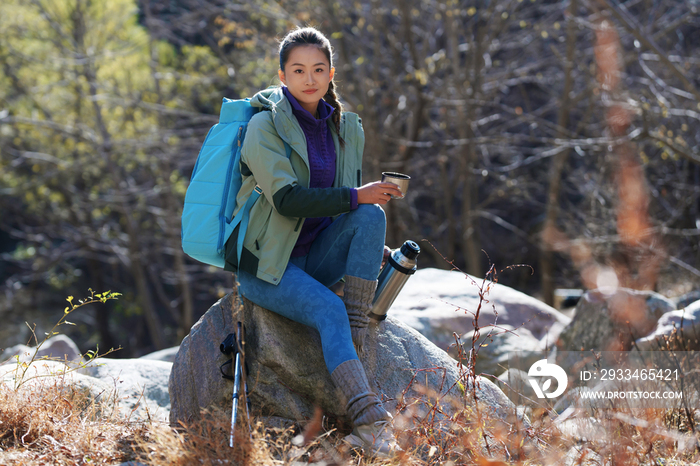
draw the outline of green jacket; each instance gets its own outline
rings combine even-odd
[[[310,172],[305,135],[292,111],[291,105],[284,95],[281,88],[270,88],[256,94],[251,100],[251,104],[266,110],[256,114],[249,122],[241,153],[242,185],[237,198],[237,206],[243,206],[257,184],[263,193],[252,208],[241,255],[240,268],[265,281],[277,285],[285,271],[305,218],[335,216],[351,210],[351,188],[360,186],[364,136],[360,118],[356,114],[347,112],[341,115],[340,134],[345,143],[341,148],[332,118],[328,120],[336,150],[336,174],[333,187],[322,189],[309,189]],[[238,231],[234,230],[226,245],[226,270],[236,272],[237,257],[236,244]],[[284,143],[288,144],[292,151],[288,159]]]

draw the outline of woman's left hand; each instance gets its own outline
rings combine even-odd
[[[384,246],[383,257],[381,267],[383,268],[386,264],[391,254],[392,250],[386,245]]]
[[[392,195],[399,197],[403,195],[397,184],[385,182],[376,181],[357,188],[358,198],[358,204],[377,204],[384,205],[390,200]]]

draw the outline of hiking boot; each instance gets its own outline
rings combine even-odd
[[[361,448],[377,456],[384,457],[389,457],[403,450],[398,445],[395,438],[390,420],[381,420],[370,424],[356,426],[351,434],[345,437],[344,441],[354,448]]]
[[[365,371],[360,361],[356,359],[352,359],[342,363],[335,369],[331,375],[333,381],[343,394],[346,401],[346,410],[354,426],[372,424],[378,421],[387,420],[391,419],[391,415],[384,409],[380,400],[377,395],[373,392],[368,381]]]
[[[384,409],[378,396],[372,391],[364,369],[360,361],[355,358],[342,363],[331,373],[331,378],[347,400],[346,408],[354,427],[352,434],[346,436],[344,440],[352,447],[362,448],[366,451],[385,457],[400,450],[393,435],[392,418],[391,414]]]

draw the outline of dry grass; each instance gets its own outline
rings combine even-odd
[[[416,396],[408,396],[408,387],[398,400],[395,422],[398,441],[404,451],[392,459],[375,458],[364,452],[351,450],[342,441],[341,426],[335,426],[318,410],[312,420],[289,427],[275,427],[264,417],[253,418],[251,434],[243,423],[239,424],[234,448],[229,447],[230,413],[216,410],[204,412],[200,420],[176,429],[155,421],[133,422],[116,414],[114,398],[103,404],[93,401],[88,391],[70,385],[70,378],[63,376],[45,377],[11,387],[0,382],[0,465],[77,465],[98,464],[117,465],[128,460],[150,465],[265,465],[294,466],[303,464],[357,466],[406,465],[414,466],[509,465],[665,465],[698,464],[700,457],[699,408],[681,404],[673,409],[574,411],[559,415],[546,406],[535,406],[526,421],[512,413],[497,412],[482,402],[473,388],[478,378],[473,369],[480,348],[474,347],[474,338],[471,347],[459,354],[461,376],[458,390],[439,390],[464,393],[455,399],[412,384]],[[680,351],[687,355],[695,341],[676,332],[660,344],[658,351]],[[699,360],[690,360],[685,365],[689,368],[681,382],[685,393],[700,392]],[[491,281],[485,280],[478,285],[482,298],[488,293]],[[474,319],[475,333],[479,332],[478,309]]]
[[[559,465],[563,464],[630,465],[670,465],[693,464],[700,460],[697,434],[692,432],[687,415],[680,410],[623,411],[599,413],[597,431],[584,440],[570,433],[546,410],[534,411],[531,425],[499,419],[491,412],[482,409],[481,422],[475,409],[460,409],[450,416],[439,415],[454,406],[434,406],[428,414],[417,398],[410,403],[396,419],[399,442],[406,451],[392,459],[374,458],[349,449],[342,442],[342,436],[319,417],[308,422],[303,427],[277,428],[263,426],[263,419],[256,419],[251,438],[241,426],[235,448],[228,449],[229,413],[219,412],[207,413],[202,421],[184,427],[178,432],[168,428],[151,429],[139,445],[141,462],[156,465],[220,464],[289,466],[304,464],[357,466],[404,465],[418,466],[439,465]],[[587,416],[581,412],[570,416],[569,422],[579,419],[582,423]]]
[[[309,464],[374,466],[385,465],[553,465],[566,464],[665,465],[695,464],[700,460],[700,438],[696,432],[694,412],[681,409],[595,412],[596,426],[584,441],[564,426],[579,423],[584,426],[589,414],[582,412],[573,413],[564,424],[548,409],[533,409],[530,425],[511,419],[502,419],[482,405],[477,409],[465,405],[464,400],[444,399],[437,401],[433,393],[424,392],[420,398],[402,400],[396,420],[398,438],[405,451],[393,459],[374,458],[349,449],[342,443],[342,435],[318,412],[314,419],[288,428],[265,426],[266,418],[255,418],[251,436],[242,423],[238,429],[235,448],[228,448],[230,412],[214,411],[204,413],[201,420],[176,430],[156,422],[129,422],[90,400],[85,392],[64,384],[62,377],[54,377],[13,390],[0,384],[0,465],[60,465],[113,464],[129,461],[152,465],[291,465]]]
[[[64,383],[63,377],[50,377],[35,383],[25,385],[15,390],[0,382],[0,465],[42,465],[53,464],[72,465],[95,464],[113,464],[134,459],[135,455],[131,445],[147,431],[147,426],[136,423],[129,423],[119,419],[101,406],[91,401],[88,392]]]
[[[155,421],[133,422],[118,415],[112,405],[95,402],[87,391],[70,385],[67,376],[52,376],[11,387],[0,382],[0,465],[81,465],[96,464],[117,465],[128,460],[150,465],[262,465],[293,466],[305,464],[351,466],[407,465],[411,466],[512,465],[609,465],[622,466],[699,464],[700,460],[700,441],[697,406],[680,405],[672,409],[576,411],[561,416],[546,407],[534,407],[528,420],[496,411],[478,399],[478,393],[469,388],[457,399],[413,386],[418,395],[409,398],[405,393],[399,398],[395,420],[397,438],[404,451],[392,459],[374,458],[366,452],[350,450],[343,442],[340,431],[318,410],[312,420],[289,427],[275,427],[264,417],[253,418],[250,435],[244,423],[239,425],[234,448],[229,447],[230,413],[216,410],[204,412],[200,420],[176,429]],[[473,387],[477,377],[473,369],[479,350],[473,346],[459,357],[462,361],[460,387]],[[688,351],[692,342],[675,333],[660,345],[659,351]],[[695,359],[683,380],[685,393],[700,392],[700,374]],[[482,296],[489,291],[486,279],[480,286]],[[477,311],[474,332],[479,332]]]

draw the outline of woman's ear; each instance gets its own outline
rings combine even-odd
[[[285,85],[286,85],[285,76],[284,72],[280,69],[278,71],[278,76],[281,82]]]
[[[330,70],[329,77],[330,75],[330,80],[332,80],[334,76],[335,70],[335,69],[333,66]]]

